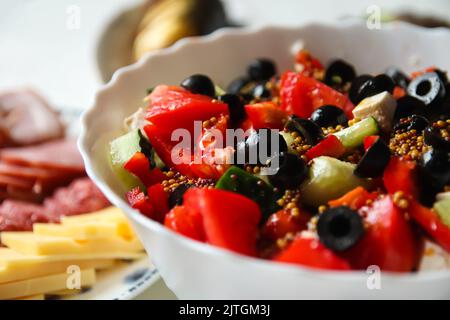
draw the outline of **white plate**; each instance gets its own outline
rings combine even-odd
[[[124,187],[108,167],[108,142],[121,133],[122,120],[142,105],[142,98],[147,88],[161,83],[176,84],[190,74],[206,73],[219,85],[225,85],[234,78],[243,74],[249,61],[257,57],[270,57],[276,62],[280,71],[292,68],[293,60],[291,49],[294,43],[300,40],[323,62],[336,58],[342,58],[351,62],[360,73],[378,73],[393,64],[408,72],[433,65],[450,70],[450,31],[442,29],[428,30],[403,23],[383,24],[382,30],[369,30],[364,23],[342,22],[323,24],[310,24],[294,28],[271,27],[234,30],[220,30],[206,37],[181,40],[170,48],[149,54],[138,62],[115,73],[112,80],[98,92],[95,103],[83,116],[79,146],[86,164],[87,172],[112,203],[126,212],[145,247],[152,255],[152,260],[169,288],[181,299],[309,299],[313,298],[344,299],[382,298],[387,299],[450,298],[450,271],[400,274],[385,272],[380,275],[381,285],[379,290],[371,290],[367,283],[371,281],[370,274],[362,271],[340,272],[325,271],[250,258],[201,243],[176,234],[132,209],[124,199]]]
[[[151,286],[160,278],[156,269],[151,263],[147,257],[146,257],[130,262],[123,262],[111,269],[97,272],[97,280],[93,287],[86,290],[79,294],[72,296],[64,298],[70,300],[128,300],[133,299]]]

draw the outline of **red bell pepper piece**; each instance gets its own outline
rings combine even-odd
[[[363,142],[364,150],[367,151],[379,138],[379,136],[375,135],[371,136],[368,136],[364,138]]]
[[[414,162],[406,160],[396,157],[391,157],[390,161],[383,174],[383,179],[384,185],[389,194],[393,194],[398,191],[402,191],[407,194],[416,197],[418,196],[416,172],[415,170],[416,166]]]
[[[281,130],[284,126],[284,122],[286,121],[288,116],[287,113],[274,103],[269,101],[248,105],[246,105],[245,108],[248,118],[251,122],[254,129],[268,128],[273,129],[277,129]]]
[[[310,218],[306,213],[302,212],[297,216],[292,215],[292,213],[288,210],[282,209],[270,215],[266,222],[264,226],[263,233],[265,237],[272,240],[276,240],[284,237],[288,233],[296,233],[300,231],[305,230],[308,222]]]
[[[144,193],[141,191],[139,187],[135,187],[126,193],[126,197],[129,203],[133,208],[138,210],[144,215],[152,219],[156,218],[155,217],[155,214],[154,209],[152,205],[148,200]]]
[[[305,49],[302,49],[296,54],[295,59],[296,65],[296,69],[301,75],[309,77],[313,77],[324,72],[324,67],[318,59],[311,55],[309,51]]]
[[[236,193],[217,189],[203,189],[191,188],[183,195],[183,204],[185,208],[191,212],[199,212],[203,219],[203,224],[206,236],[207,242],[213,245],[239,253],[252,256],[256,256],[256,244],[258,232],[258,225],[261,218],[261,213],[258,205],[248,198]]]
[[[328,201],[329,206],[332,207],[347,206],[354,210],[357,210],[366,205],[368,201],[374,201],[378,197],[378,193],[374,192],[369,192],[365,189],[360,186],[352,190],[347,193],[341,197],[335,200]]]
[[[344,111],[349,119],[353,119],[352,111],[354,106],[346,96],[319,81],[312,78],[303,76],[294,72],[288,71],[283,74],[281,78],[280,87],[281,107],[289,114],[294,114],[302,118],[308,118],[314,110],[324,105],[334,105],[344,110]]]
[[[350,270],[350,266],[347,261],[338,256],[332,251],[327,248],[316,239],[297,237],[292,243],[277,256],[275,257],[275,261],[302,265],[314,268],[336,270]]]
[[[346,152],[345,148],[341,142],[336,136],[332,135],[328,135],[326,138],[321,141],[316,145],[310,149],[308,151],[305,155],[309,161],[313,159],[320,156],[328,156],[338,158],[342,156]]]
[[[425,230],[431,237],[433,239],[448,252],[450,253],[450,227],[446,225],[434,211],[421,205],[416,201],[410,198],[409,203],[408,212],[411,218]]]
[[[367,227],[366,232],[362,239],[352,248],[343,253],[342,256],[346,258],[355,269],[365,269],[371,265],[376,265],[385,271],[389,271],[408,272],[413,270],[417,263],[418,253],[418,246],[411,226],[405,218],[404,213],[398,208],[395,205],[389,196],[385,196],[377,200],[369,207],[362,207],[359,211],[364,218]]]
[[[204,232],[202,217],[200,213],[196,211],[191,211],[187,210],[184,206],[176,206],[165,216],[164,225],[168,228],[178,233],[190,238],[199,241],[204,242],[206,241],[205,230]]]
[[[173,130],[180,128],[188,129],[193,134],[194,121],[202,121],[207,120],[214,116],[217,117],[222,114],[228,114],[228,108],[227,104],[218,101],[204,95],[194,94],[180,87],[173,86],[159,85],[152,92],[149,96],[149,108],[146,114],[146,119],[155,125],[161,130],[171,134]]]
[[[129,160],[125,163],[124,168],[128,171],[133,174],[141,180],[143,184],[147,187],[160,182],[166,178],[164,174],[157,168],[151,169],[149,161],[144,154],[140,152],[136,152],[134,156]]]
[[[399,99],[405,96],[406,95],[406,91],[402,87],[396,86],[395,86],[393,91],[393,95],[394,99],[398,100]]]
[[[147,189],[148,201],[151,203],[155,213],[155,220],[162,223],[166,214],[169,210],[168,200],[168,196],[160,182],[151,186]]]

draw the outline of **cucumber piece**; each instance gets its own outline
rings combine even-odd
[[[446,225],[450,227],[450,198],[446,198],[448,199],[441,200],[436,202],[433,207],[442,220]]]
[[[316,207],[322,205],[327,204],[328,201],[336,199],[348,192],[359,186],[369,187],[370,183],[366,180],[358,177],[353,174],[356,165],[330,157],[322,156],[312,160],[312,164],[309,170],[309,177],[301,186],[301,190],[302,200],[305,204]]]
[[[226,94],[226,91],[216,84],[215,85],[215,94],[216,96],[220,96]]]
[[[138,129],[134,129],[136,130],[131,131],[126,134],[121,136],[110,142],[110,163],[113,170],[117,177],[129,188],[136,186],[141,185],[140,181],[133,175],[126,171],[123,167],[128,160],[137,152],[142,151],[139,143],[140,139]]]
[[[289,133],[291,132],[287,132],[283,130],[279,132],[281,133],[280,134],[284,139],[288,147],[288,152],[293,154],[297,154],[296,153],[292,148],[291,145],[292,145],[294,141],[294,137]]]
[[[265,221],[270,214],[280,209],[279,205],[276,202],[280,196],[274,192],[273,187],[266,183],[262,179],[235,166],[231,166],[222,176],[217,182],[215,187],[218,189],[227,190],[241,194],[255,201],[259,206],[263,215],[263,219],[260,221]]]
[[[352,126],[335,133],[334,134],[341,142],[346,148],[354,148],[359,146],[363,144],[363,141],[365,137],[378,134],[379,130],[378,125],[376,121],[373,117],[368,117],[358,122]]]

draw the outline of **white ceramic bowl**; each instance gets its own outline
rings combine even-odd
[[[380,72],[390,65],[395,65],[407,71],[434,65],[450,70],[450,32],[442,29],[427,30],[405,24],[392,24],[384,26],[382,30],[368,30],[365,25],[352,22],[341,23],[333,25],[312,24],[294,28],[267,27],[258,29],[221,30],[205,37],[185,39],[170,48],[150,54],[136,64],[123,68],[116,72],[111,81],[98,92],[94,105],[83,114],[82,129],[79,144],[89,175],[102,190],[112,203],[126,212],[168,287],[180,298],[207,299],[289,299],[334,298],[354,299],[369,298],[450,298],[450,271],[444,271],[416,274],[381,274],[381,290],[369,290],[367,284],[370,275],[364,272],[331,272],[249,258],[191,240],[176,234],[141,215],[127,204],[123,197],[125,190],[109,168],[107,157],[107,147],[110,140],[120,134],[123,119],[143,105],[142,101],[146,88],[162,83],[177,84],[188,75],[195,73],[206,73],[219,84],[224,85],[237,76],[244,74],[247,63],[255,57],[269,57],[275,60],[281,72],[293,66],[292,45],[299,40],[323,61],[339,57],[347,60],[354,64],[359,73],[368,72]]]

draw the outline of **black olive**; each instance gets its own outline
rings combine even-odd
[[[264,128],[253,132],[246,138],[245,142],[238,142],[236,148],[235,159],[235,163],[240,164],[245,164],[243,163],[252,164],[265,165],[268,160],[276,155],[287,151],[288,148],[285,139],[277,131]],[[274,146],[272,139],[275,143]],[[265,160],[264,157],[268,157]]]
[[[410,81],[407,75],[397,68],[392,66],[387,69],[385,73],[388,77],[390,77],[394,83],[396,85],[406,90]]]
[[[425,129],[424,134],[424,140],[426,144],[431,146],[435,149],[439,149],[443,151],[450,152],[450,140],[445,139],[441,134],[439,128],[432,125],[430,125]]]
[[[447,72],[439,69],[434,69],[433,73],[434,71],[439,77],[443,84],[446,85],[448,83],[448,79]]]
[[[139,140],[139,146],[141,149],[141,151],[149,161],[149,170],[153,169],[156,165],[154,158],[153,149],[153,148],[149,141],[140,130],[138,130]]]
[[[279,165],[272,169],[278,169],[275,174],[268,175],[269,180],[273,186],[277,187],[283,190],[286,189],[298,187],[308,176],[308,168],[306,164],[302,159],[295,155],[285,152],[275,156],[270,162],[269,167],[275,166],[277,161]]]
[[[341,206],[328,209],[321,214],[319,216],[317,224],[317,230],[320,242],[333,251],[341,252],[349,249],[359,242],[359,241],[364,235],[365,231],[362,217],[355,211],[346,206]]]
[[[391,156],[390,149],[382,139],[378,138],[376,142],[367,150],[357,165],[354,171],[354,175],[364,178],[375,178],[379,177],[383,174],[384,170],[388,164]]]
[[[172,208],[177,205],[182,205],[183,201],[183,197],[184,193],[193,185],[181,184],[173,190],[170,194],[168,200],[169,208]]]
[[[358,97],[358,103],[364,99],[375,95],[385,91],[392,93],[394,89],[395,85],[391,78],[384,74],[380,74],[368,80],[361,86]]]
[[[426,110],[425,105],[422,101],[409,95],[405,95],[397,100],[397,105],[394,116],[394,122],[398,122],[401,118],[406,118],[413,115],[424,115]]]
[[[347,117],[342,109],[336,106],[332,105],[326,105],[316,109],[311,115],[310,119],[314,122],[321,127],[327,127],[331,126],[334,127],[338,125],[346,125],[348,121]]]
[[[248,67],[247,72],[251,80],[258,81],[268,80],[276,74],[276,69],[275,65],[273,61],[269,59],[261,58],[262,59],[257,59],[251,62]]]
[[[355,70],[354,70],[353,66],[344,61],[340,59],[338,59],[331,62],[326,69],[324,79],[324,83],[332,87],[345,85],[344,84],[352,81],[356,76]]]
[[[307,119],[303,119],[296,116],[291,116],[287,122],[286,121],[285,127],[289,130],[298,132],[306,141],[309,145],[314,146],[324,138],[322,129],[316,123],[312,121]]]
[[[422,101],[427,107],[435,109],[439,107],[444,98],[446,94],[444,85],[438,75],[434,72],[430,72],[422,75],[412,80],[407,89],[408,94]],[[433,113],[433,111],[429,110],[427,111]]]
[[[400,120],[394,127],[394,131],[401,130],[409,131],[412,130],[416,130],[417,133],[420,133],[428,126],[429,122],[427,119],[421,116],[417,115],[412,115],[412,116],[405,118],[400,119]]]
[[[268,89],[266,87],[264,83],[262,83],[257,85],[253,88],[252,93],[253,97],[259,99],[266,99],[271,97],[271,91]]]
[[[185,79],[181,82],[181,86],[186,89],[193,93],[198,94],[206,95],[212,97],[216,96],[215,95],[215,88],[214,84],[210,78],[208,76],[200,74],[195,74]]]
[[[437,193],[443,190],[444,186],[450,184],[450,160],[449,153],[446,151],[438,149],[431,149],[423,154],[421,159],[418,164],[419,185],[421,189],[420,196],[420,201],[426,205],[432,205]]]
[[[373,78],[371,75],[364,74],[355,78],[352,82],[351,86],[349,90],[349,98],[354,105],[356,105],[363,99],[360,99],[360,92],[363,85],[369,80]]]
[[[242,100],[238,95],[232,94],[226,94],[218,97],[218,100],[223,102],[227,104],[228,106],[230,121],[231,125],[234,127],[236,126],[245,118],[246,114],[243,101]]]
[[[248,77],[239,77],[231,82],[227,88],[227,93],[234,94],[240,94],[241,90],[247,85],[249,84],[250,80]]]

